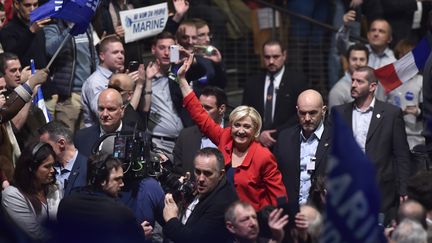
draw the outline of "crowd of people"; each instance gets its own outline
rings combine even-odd
[[[173,11],[163,31],[152,38],[125,44],[119,11],[141,7],[147,4],[130,1],[102,1],[91,24],[83,34],[67,37],[72,24],[65,20],[47,18],[30,23],[30,13],[41,4],[36,0],[12,0],[13,15],[0,30],[0,41],[3,51],[0,55],[0,177],[1,184],[0,241],[17,242],[319,242],[325,231],[327,196],[326,178],[332,151],[333,122],[327,115],[337,111],[351,130],[357,145],[374,165],[377,175],[363,175],[369,180],[375,180],[381,196],[379,223],[388,242],[432,242],[432,183],[427,166],[419,167],[411,151],[429,144],[430,138],[423,121],[430,117],[429,81],[431,59],[425,66],[424,77],[420,72],[387,94],[374,73],[376,69],[399,59],[415,47],[415,43],[400,37],[393,53],[391,48],[394,20],[387,15],[368,19],[367,44],[350,42],[350,32],[356,32],[356,16],[362,11],[348,10],[342,18],[343,24],[335,35],[335,44],[347,62],[347,70],[331,89],[327,98],[308,84],[307,77],[311,74],[298,71],[286,64],[288,55],[286,45],[278,39],[267,40],[262,47],[263,71],[258,75],[249,77],[243,88],[242,104],[227,114],[229,103],[225,90],[228,80],[223,54],[212,41],[212,26],[202,19],[188,17],[189,8],[201,6],[185,0],[172,0]],[[45,108],[40,108],[33,100],[42,89],[45,98]],[[68,38],[49,68],[45,68],[65,38]],[[179,61],[170,59],[173,45],[179,49]],[[366,5],[370,1],[352,0],[351,5],[355,7]],[[143,55],[146,49],[152,54],[152,60],[145,63]],[[28,66],[33,61],[36,71]]]

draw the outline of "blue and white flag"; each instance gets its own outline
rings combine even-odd
[[[48,111],[45,104],[43,93],[41,87],[38,87],[37,92],[32,101],[34,105],[41,109],[45,117],[45,119],[47,123],[51,121],[52,119],[51,115]],[[36,71],[35,66],[34,59],[31,59],[30,62],[31,70],[31,74],[34,75]]]
[[[94,14],[99,3],[99,0],[51,0],[46,3],[32,11],[30,15],[30,19],[31,23],[49,17],[61,19],[71,22],[75,24],[69,33],[72,35],[76,35],[84,33],[87,29]]]
[[[42,91],[43,90],[39,87],[37,90],[37,94],[34,96],[33,100],[33,104],[34,104],[43,111],[44,117],[45,115],[46,122],[50,122],[52,119],[51,115],[48,111],[45,104],[44,97]]]
[[[325,223],[320,240],[321,243],[371,243],[386,242],[383,232],[383,228],[379,224],[380,202],[380,195],[375,176],[375,169],[373,165],[359,147],[354,138],[351,130],[344,122],[339,114],[335,110],[332,114],[334,125],[332,154],[331,158],[328,162],[328,170],[326,204],[326,212]]]

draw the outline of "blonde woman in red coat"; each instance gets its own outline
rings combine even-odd
[[[262,124],[260,115],[254,108],[246,106],[240,106],[233,110],[229,117],[229,126],[225,128],[214,122],[204,109],[189,84],[184,75],[191,65],[194,55],[190,55],[184,62],[178,73],[178,77],[180,88],[184,97],[183,104],[202,133],[206,135],[218,148],[223,153],[225,160],[225,171],[228,180],[233,184],[240,199],[249,203],[253,206],[255,210],[259,210],[268,205],[272,205],[277,206],[277,197],[286,197],[286,190],[283,184],[281,174],[277,167],[276,159],[271,152],[257,141]],[[202,184],[198,180],[198,187]]]

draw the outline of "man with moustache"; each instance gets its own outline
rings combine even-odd
[[[403,116],[401,109],[390,104],[382,102],[375,98],[374,93],[376,90],[378,81],[374,74],[374,69],[367,66],[356,69],[352,76],[352,86],[351,95],[355,100],[350,103],[334,107],[332,112],[339,112],[346,122],[348,126],[352,128],[354,137],[362,150],[374,164],[376,168],[378,185],[382,196],[381,205],[381,211],[385,214],[384,223],[385,225],[395,218],[397,209],[399,202],[406,200],[407,190],[407,180],[410,170],[410,162],[409,147],[407,141]]]
[[[243,100],[242,104],[254,107],[260,114],[263,120],[263,127],[259,139],[262,144],[267,147],[271,147],[276,141],[277,134],[282,127],[289,127],[296,124],[296,99],[301,92],[307,89],[308,83],[304,75],[300,73],[291,70],[284,64],[287,56],[286,50],[280,41],[276,40],[270,40],[264,43],[263,48],[264,63],[266,68],[266,71],[255,77],[250,78],[244,86]]]

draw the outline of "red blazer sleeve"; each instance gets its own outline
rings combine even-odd
[[[282,177],[280,172],[277,166],[276,160],[273,154],[269,153],[268,155],[262,163],[262,172],[264,184],[266,188],[267,197],[271,200],[271,205],[277,206],[277,198],[283,196],[287,197],[286,189],[282,181]]]
[[[199,128],[201,132],[207,136],[212,142],[218,146],[220,142],[221,135],[223,134],[224,129],[212,119],[204,109],[193,91],[183,99],[183,104],[190,115],[192,119]]]

